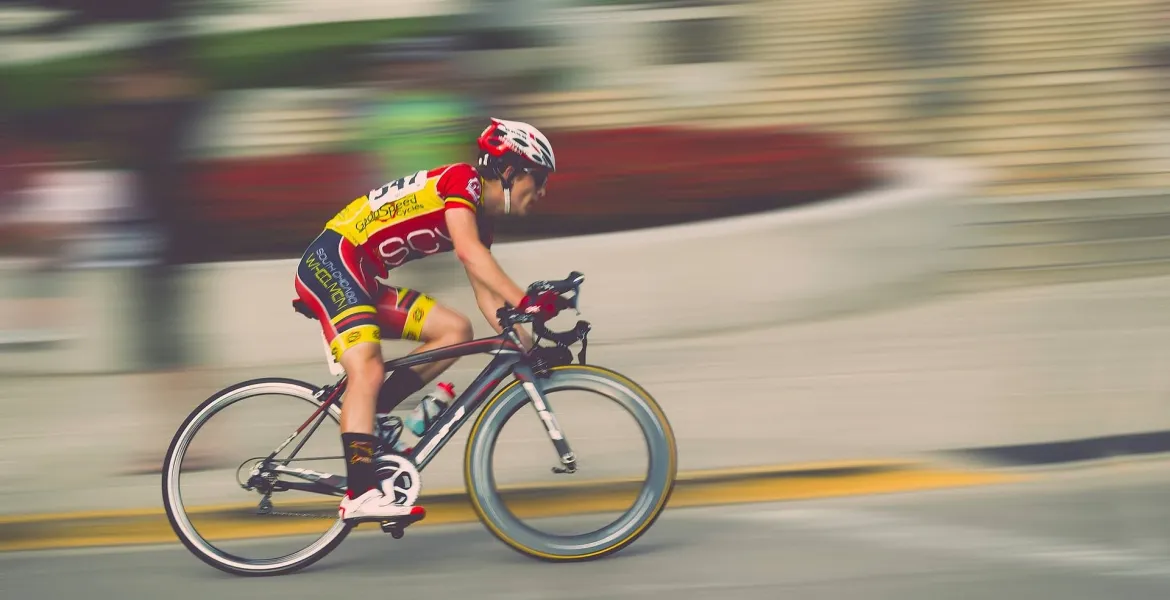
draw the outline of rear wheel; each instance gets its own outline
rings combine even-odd
[[[192,412],[175,435],[166,455],[161,488],[167,517],[179,540],[200,559],[219,570],[239,575],[273,575],[297,571],[323,558],[343,541],[353,527],[338,519],[337,506],[340,498],[324,494],[303,492],[304,498],[294,499],[296,490],[279,491],[278,481],[305,481],[270,469],[272,463],[316,472],[326,470],[316,461],[338,459],[343,470],[344,458],[320,455],[340,453],[338,441],[340,411],[335,403],[323,411],[266,466],[264,459],[322,405],[317,388],[304,382],[277,378],[264,378],[241,383],[217,393]],[[233,444],[225,443],[222,434],[214,443],[217,451],[233,453],[238,445],[247,445],[247,450],[227,461],[228,468],[195,474],[182,474],[183,459],[201,432],[209,439],[206,427],[213,417],[225,415],[225,411],[240,408],[248,420]],[[188,507],[185,496],[193,503],[207,500],[205,491],[233,491],[241,500],[225,504],[220,501],[208,506]],[[275,411],[287,412],[291,425],[272,430],[273,436],[255,434],[279,419]],[[277,551],[275,556],[246,556],[245,551],[267,552],[278,537],[281,544],[291,544],[293,551]],[[181,485],[187,476],[203,490],[185,492]],[[267,538],[268,542],[239,541],[243,538]],[[236,542],[230,551],[226,548],[229,542]],[[269,403],[259,402],[267,396]]]

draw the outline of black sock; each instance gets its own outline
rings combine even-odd
[[[378,442],[377,438],[371,435],[358,433],[342,433],[341,437],[347,466],[347,486],[351,497],[357,497],[377,486],[374,463],[373,464],[374,450]]]
[[[412,394],[422,389],[425,384],[414,370],[409,368],[403,368],[392,373],[384,383],[380,390],[377,402],[377,412],[383,414],[390,412]]]

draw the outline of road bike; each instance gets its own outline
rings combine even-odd
[[[548,561],[569,562],[605,557],[625,548],[645,533],[663,511],[673,491],[677,472],[677,449],[673,431],[660,405],[642,387],[613,370],[585,363],[590,324],[580,319],[571,331],[550,331],[544,323],[555,315],[538,318],[506,305],[496,313],[503,331],[497,335],[385,361],[386,373],[435,361],[483,353],[495,355],[490,362],[418,440],[410,453],[387,452],[375,459],[383,490],[401,500],[414,502],[421,489],[421,473],[458,430],[481,408],[470,430],[463,461],[463,477],[476,518],[501,542],[527,556]],[[171,442],[165,460],[162,481],[163,502],[169,522],[182,543],[201,560],[218,569],[238,575],[275,575],[301,570],[335,550],[357,524],[340,520],[335,503],[322,503],[318,513],[286,512],[274,506],[282,493],[292,490],[339,499],[346,491],[345,475],[292,466],[295,461],[322,460],[329,457],[296,457],[325,419],[340,423],[340,401],[347,387],[344,373],[335,383],[321,387],[302,381],[271,376],[232,385],[208,398],[186,418]],[[634,503],[613,521],[591,532],[559,536],[538,531],[521,522],[505,503],[490,467],[502,425],[526,406],[532,406],[547,433],[557,460],[552,472],[570,476],[589,463],[576,455],[553,411],[547,395],[566,389],[596,393],[618,404],[636,422],[650,457]],[[191,442],[212,417],[228,407],[260,395],[276,395],[309,404],[310,415],[266,456],[248,459],[237,471],[235,485],[258,495],[258,502],[240,508],[249,516],[298,516],[335,519],[330,529],[302,548],[273,558],[245,558],[221,548],[197,530],[179,492],[180,467]],[[583,275],[574,271],[564,280],[535,282],[527,289],[529,296],[551,291],[558,295],[557,311],[578,308]],[[382,531],[400,539],[411,520],[379,520]],[[523,323],[531,324],[537,344],[526,352],[514,328]],[[287,457],[276,457],[300,437]],[[580,343],[576,364],[570,347]],[[511,381],[496,391],[509,376]]]

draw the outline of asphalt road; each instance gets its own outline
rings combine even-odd
[[[930,600],[958,598],[1165,599],[1170,594],[1170,467],[1153,460],[1119,467],[1069,470],[1028,482],[935,492],[671,510],[635,545],[609,559],[574,565],[547,564],[522,557],[500,544],[478,525],[438,526],[411,531],[401,542],[375,532],[353,535],[329,557],[295,576],[249,579],[223,574],[201,563],[179,545],[0,554],[0,595],[7,600],[51,598],[187,599],[228,598],[382,597],[539,599],[634,598],[673,599],[801,598]]]
[[[948,298],[912,306],[821,321],[687,339],[630,344],[589,344],[589,361],[616,369],[646,387],[660,401],[678,437],[680,469],[686,470],[866,459],[896,459],[936,450],[1053,441],[1169,429],[1170,351],[1170,277],[1014,290]],[[330,381],[323,364],[195,372],[177,382],[134,375],[99,377],[0,377],[0,515],[160,507],[158,475],[125,475],[125,469],[144,457],[158,465],[176,429],[196,404],[224,386],[262,375],[301,378],[320,383]],[[267,453],[309,414],[291,407],[274,410],[263,419],[229,420],[217,448],[233,442]],[[562,403],[556,405],[559,423],[572,430],[577,453],[622,475],[630,473],[610,438],[586,442],[584,431],[594,432],[591,423],[612,427],[618,416],[608,411],[589,421],[592,400],[578,412]],[[424,472],[428,490],[463,487],[462,450],[469,428],[465,426]],[[488,357],[466,357],[447,374],[463,390]],[[542,463],[539,470],[500,469],[528,484],[550,472]],[[244,460],[224,452],[229,471]],[[620,431],[612,437],[629,443],[633,434]],[[216,492],[214,503],[237,500]],[[525,421],[544,435],[532,414]],[[44,474],[69,472],[68,480]]]

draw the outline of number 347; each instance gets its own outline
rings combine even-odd
[[[381,206],[422,190],[426,184],[426,171],[418,171],[412,175],[398,179],[372,191],[369,196],[371,207],[375,210]]]

